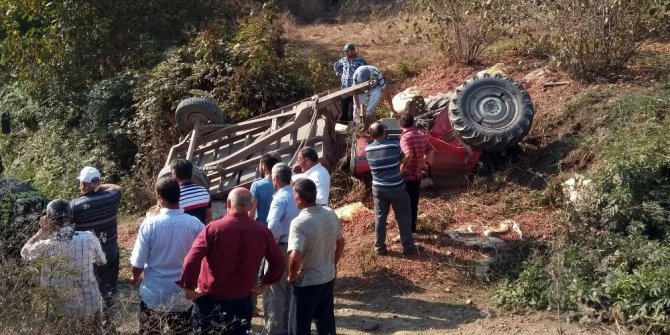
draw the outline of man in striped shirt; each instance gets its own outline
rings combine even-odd
[[[101,246],[106,258],[107,264],[94,267],[95,273],[104,302],[103,311],[103,327],[108,331],[113,331],[112,314],[117,288],[119,269],[119,250],[117,240],[117,220],[118,210],[122,194],[121,186],[113,184],[101,184],[101,174],[95,167],[87,166],[82,169],[78,178],[80,186],[81,196],[71,201],[70,205],[75,231],[92,231],[100,240]]]
[[[180,199],[179,204],[185,213],[196,217],[204,224],[210,222],[212,218],[210,193],[203,187],[192,182],[193,166],[191,162],[185,159],[177,159],[172,161],[170,165],[172,170],[172,177],[177,180],[180,186]]]
[[[401,170],[401,166],[405,159],[404,155],[398,143],[386,140],[384,125],[376,121],[369,128],[369,134],[375,140],[365,147],[365,151],[372,175],[372,186],[375,214],[375,248],[378,254],[383,255],[388,254],[385,241],[387,218],[390,206],[393,206],[394,213],[399,228],[403,249],[405,255],[416,253],[418,249],[414,243],[411,228],[411,213],[409,196],[406,190]]]

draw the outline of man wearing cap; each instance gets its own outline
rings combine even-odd
[[[343,49],[346,55],[334,63],[334,70],[336,75],[341,78],[341,89],[345,89],[352,86],[353,84],[354,73],[359,66],[367,65],[367,62],[356,54],[355,44],[350,43],[346,43]],[[341,102],[341,121],[349,121],[353,120],[352,116],[353,108],[353,97],[343,98]]]
[[[354,119],[364,117],[368,119],[372,117],[373,113],[382,97],[382,93],[386,85],[386,81],[378,68],[369,65],[365,65],[357,68],[353,75],[354,79],[354,84],[358,84],[373,80],[376,82],[365,92],[353,96],[354,106]],[[384,94],[384,98],[388,101],[390,101],[390,97]],[[366,108],[362,108],[364,104]]]
[[[122,187],[115,184],[101,184],[101,174],[95,167],[85,166],[77,177],[82,195],[78,198],[71,201],[70,205],[75,231],[92,231],[100,240],[107,262],[104,266],[94,266],[95,273],[104,302],[103,311],[103,325],[107,330],[111,330],[111,312],[116,294],[119,270],[119,252],[117,240],[117,220],[118,210],[122,194]]]
[[[75,326],[84,328],[88,333],[100,333],[99,319],[103,304],[102,299],[94,273],[93,264],[102,265],[107,262],[98,239],[93,233],[87,231],[81,232],[76,232],[68,225],[70,221],[70,210],[68,202],[64,200],[58,199],[50,202],[47,206],[45,215],[40,218],[40,230],[28,240],[21,250],[22,257],[39,264],[41,285],[46,288],[56,289],[63,299],[53,306],[57,312],[77,317]]]

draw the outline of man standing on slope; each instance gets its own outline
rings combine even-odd
[[[182,290],[175,282],[180,278],[184,258],[189,251],[193,242],[205,226],[195,217],[187,214],[179,207],[180,187],[177,181],[171,177],[162,177],[156,182],[155,191],[160,207],[160,213],[144,220],[139,229],[137,237],[130,259],[132,273],[131,282],[134,286],[140,283],[140,299],[139,334],[162,334],[162,323],[167,323],[174,334],[192,334],[191,316],[192,312],[192,302],[184,298]]]
[[[220,334],[247,335],[250,331],[253,308],[251,295],[263,293],[270,285],[279,281],[286,263],[281,251],[269,229],[261,224],[249,218],[248,214],[251,204],[251,194],[247,189],[237,187],[228,194],[226,215],[222,218],[211,222],[197,237],[184,261],[182,276],[177,284],[184,289],[186,298],[195,302],[193,320],[196,334]],[[268,267],[260,287],[256,285],[259,266],[263,256],[267,259]]]
[[[80,185],[81,196],[71,201],[70,205],[75,231],[92,231],[100,240],[102,249],[105,254],[106,264],[94,267],[95,273],[104,302],[103,311],[103,327],[106,332],[113,332],[112,315],[117,288],[119,269],[119,249],[117,241],[117,216],[122,194],[122,187],[115,184],[101,184],[101,174],[95,167],[85,166],[77,178]]]
[[[333,211],[316,204],[316,186],[311,180],[302,178],[294,183],[293,198],[302,212],[291,222],[288,247],[289,253],[289,261],[288,282],[293,285],[290,312],[289,334],[295,335],[310,334],[312,320],[315,321],[318,335],[336,334],[334,311],[333,289],[336,275],[336,266],[344,250],[344,240],[339,220]]]
[[[334,63],[334,69],[336,76],[341,77],[341,89],[345,89],[353,85],[354,73],[359,66],[367,65],[367,62],[362,58],[357,55],[355,45],[352,43],[346,43],[343,49],[346,55]],[[349,97],[341,100],[341,113],[340,121],[345,122],[353,120],[352,116],[353,110],[353,97]]]

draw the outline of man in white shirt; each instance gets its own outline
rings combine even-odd
[[[192,330],[191,318],[192,302],[185,299],[181,288],[175,283],[180,279],[183,262],[195,239],[204,228],[204,224],[196,217],[185,213],[183,208],[180,208],[180,185],[173,177],[163,177],[156,182],[155,191],[161,209],[159,214],[145,219],[140,228],[130,259],[132,267],[132,274],[131,283],[135,285],[141,281],[140,294],[139,334],[162,334],[162,322],[167,323],[175,334],[190,334]]]
[[[328,206],[330,186],[330,175],[326,168],[319,163],[318,155],[314,149],[310,147],[305,147],[299,151],[297,158],[297,163],[304,173],[294,176],[294,181],[300,178],[306,178],[312,180],[315,184],[317,188],[316,204],[324,206]]]
[[[76,322],[83,324],[93,324],[91,331],[97,334],[101,329],[100,318],[103,305],[103,301],[94,272],[93,265],[104,265],[107,260],[97,237],[91,231],[82,231],[76,232],[69,226],[71,215],[69,203],[64,200],[58,199],[50,202],[47,206],[45,215],[40,218],[40,230],[28,240],[21,250],[22,257],[30,261],[36,262],[40,271],[41,286],[57,290],[64,299],[54,306],[59,313],[78,318]]]

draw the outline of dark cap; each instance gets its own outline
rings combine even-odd
[[[70,207],[68,202],[62,199],[57,199],[50,202],[49,203],[46,208],[46,213],[48,217],[53,218],[63,218],[69,216]]]
[[[355,50],[355,45],[352,43],[346,43],[344,46],[343,51],[348,51]]]

